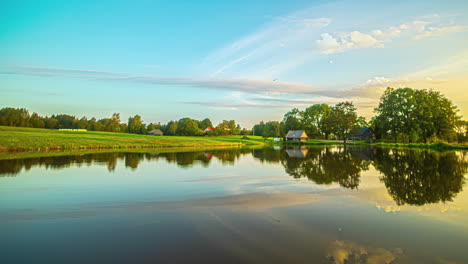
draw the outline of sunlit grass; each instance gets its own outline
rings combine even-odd
[[[101,132],[90,131],[84,132],[61,131],[45,129],[27,128],[0,126],[0,151],[39,151],[69,149],[79,149],[140,148],[179,147],[199,147],[222,146],[233,146],[254,145],[263,144],[263,138],[254,136],[249,136],[247,140],[240,136],[206,137],[166,136],[156,136],[142,135],[123,133]]]

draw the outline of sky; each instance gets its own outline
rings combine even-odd
[[[282,1],[260,0],[214,1],[45,1],[2,0],[0,4],[0,107],[23,107],[43,115],[65,113],[77,116],[104,118],[117,111],[125,121],[131,115],[140,114],[145,122],[166,122],[186,117],[197,119],[209,118],[215,123],[232,119],[248,128],[259,121],[280,120],[286,112],[293,108],[303,109],[315,103],[335,104],[342,101],[352,101],[358,109],[358,113],[370,119],[382,93],[386,87],[410,87],[420,89],[432,89],[442,92],[458,106],[461,116],[468,117],[468,1],[314,1],[296,0]]]

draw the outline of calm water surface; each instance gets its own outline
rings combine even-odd
[[[468,166],[467,152],[440,152],[400,149],[330,147],[326,148],[252,149],[233,149],[171,153],[103,153],[68,156],[16,159],[0,157],[0,263],[87,263],[91,262],[130,263],[238,263],[242,262],[257,263],[468,263],[468,193],[465,189]]]

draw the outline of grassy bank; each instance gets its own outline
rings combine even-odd
[[[386,147],[403,148],[417,148],[424,149],[445,150],[468,150],[468,146],[467,144],[447,143],[431,143],[427,144],[421,143],[406,143],[408,144],[402,143],[375,143],[374,146]]]
[[[211,137],[159,136],[139,135],[134,134],[105,132],[86,131],[80,132],[50,130],[46,129],[29,128],[0,126],[0,152],[33,151],[66,150],[95,149],[122,149],[145,148],[189,147],[228,147],[250,145],[264,145],[262,137],[249,136],[247,140],[239,136]]]
[[[438,150],[468,150],[468,144],[452,143],[431,143],[427,144],[421,143],[394,143],[382,142],[370,143],[366,140],[359,141],[348,141],[347,144],[348,146],[359,145],[365,145],[381,147],[409,148],[431,149]],[[344,145],[343,141],[331,140],[327,140],[311,139],[305,142],[284,142],[283,145],[311,145],[309,146],[316,145]]]

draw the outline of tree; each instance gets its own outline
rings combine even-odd
[[[373,120],[373,124],[376,130],[383,136],[391,136],[396,143],[399,140],[411,142],[428,142],[437,138],[450,141],[455,139],[455,129],[456,123],[460,118],[457,114],[457,108],[453,105],[451,101],[438,92],[430,90],[417,90],[410,88],[398,88],[400,89],[387,88],[380,100],[379,106],[375,109],[376,115]]]
[[[120,132],[120,122],[121,124],[120,118],[120,114],[118,113],[114,113],[111,118],[112,119],[109,119],[106,125],[106,131],[116,132]]]
[[[182,136],[198,136],[203,134],[203,132],[199,127],[198,121],[194,120],[190,118],[184,118],[180,119],[178,123],[179,123],[176,131],[176,134]]]
[[[178,127],[178,122],[170,121],[166,126],[166,128],[164,132],[167,135],[176,135],[176,134]]]
[[[208,118],[206,118],[199,123],[199,127],[201,130],[205,130],[208,127],[213,127],[213,125],[210,119]]]
[[[334,132],[338,137],[343,139],[346,145],[347,139],[351,132],[357,125],[357,116],[356,109],[352,102],[341,102],[334,106],[331,111],[331,119],[333,120],[334,124],[333,128]]]
[[[78,122],[77,127],[79,129],[88,129],[88,121],[86,117],[82,117]]]
[[[24,108],[15,108],[8,107],[0,109],[0,125],[8,126],[23,127],[27,127],[31,124],[30,123],[29,121],[30,117],[28,110]]]
[[[45,123],[40,117],[37,113],[33,113],[31,116],[30,121],[30,126],[34,128],[45,128]]]
[[[302,123],[305,130],[307,134],[311,137],[321,137],[329,134],[328,124],[327,120],[326,120],[331,110],[330,106],[326,104],[314,104],[304,110],[303,115]]]
[[[285,114],[282,123],[283,133],[285,134],[290,130],[297,130],[302,128],[302,124],[301,121],[303,116],[303,112],[300,111],[296,108],[295,108]]]
[[[262,135],[262,136],[266,138],[269,137],[279,137],[281,132],[280,125],[278,121],[270,121],[266,123],[265,124],[263,128]]]
[[[141,134],[141,129],[143,122],[140,116],[138,115],[133,116],[135,117],[129,117],[128,122],[128,132],[130,133]]]

